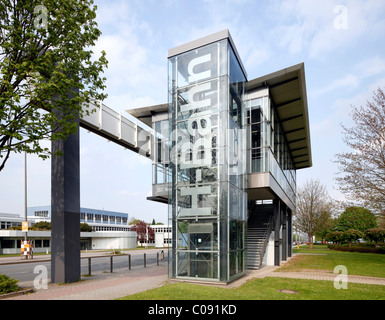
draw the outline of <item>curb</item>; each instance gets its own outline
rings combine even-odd
[[[34,292],[35,291],[31,288],[27,288],[29,289],[24,289],[13,292],[8,293],[0,294],[0,300],[3,299],[5,299],[21,295],[24,295],[29,294]]]

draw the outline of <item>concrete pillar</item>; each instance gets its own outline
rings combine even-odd
[[[80,169],[79,162],[80,158],[79,143],[79,125],[78,132],[68,137],[65,141],[61,140],[52,141],[52,154],[59,150],[63,153],[61,156],[52,155],[51,164],[51,268],[51,282],[56,283],[61,283],[76,282],[81,278],[80,269]]]

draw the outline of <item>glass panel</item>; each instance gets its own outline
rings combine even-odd
[[[202,47],[188,52],[180,55],[177,58],[177,87],[183,87],[190,84],[206,80],[210,78],[217,77],[219,76],[218,59],[218,43],[213,43],[213,44]]]

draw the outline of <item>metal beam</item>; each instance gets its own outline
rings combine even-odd
[[[52,229],[51,242],[51,283],[59,283],[76,282],[81,278],[80,269],[80,168],[79,161],[80,157],[79,140],[79,126],[77,132],[69,137],[65,140],[55,140],[51,142],[52,148],[51,171],[51,225]],[[57,156],[53,155],[59,150],[63,155]]]
[[[280,263],[280,238],[279,238],[281,218],[280,220],[281,213],[280,215],[281,201],[278,199],[274,199],[273,202],[274,222],[274,265],[279,267]]]

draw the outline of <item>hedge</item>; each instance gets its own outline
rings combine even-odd
[[[352,244],[350,249],[348,244],[344,244],[340,245],[336,244],[328,244],[328,248],[332,250],[343,251],[357,252],[366,253],[372,253],[385,254],[385,244],[383,244],[377,247],[373,244],[366,243],[363,243],[359,244]]]

